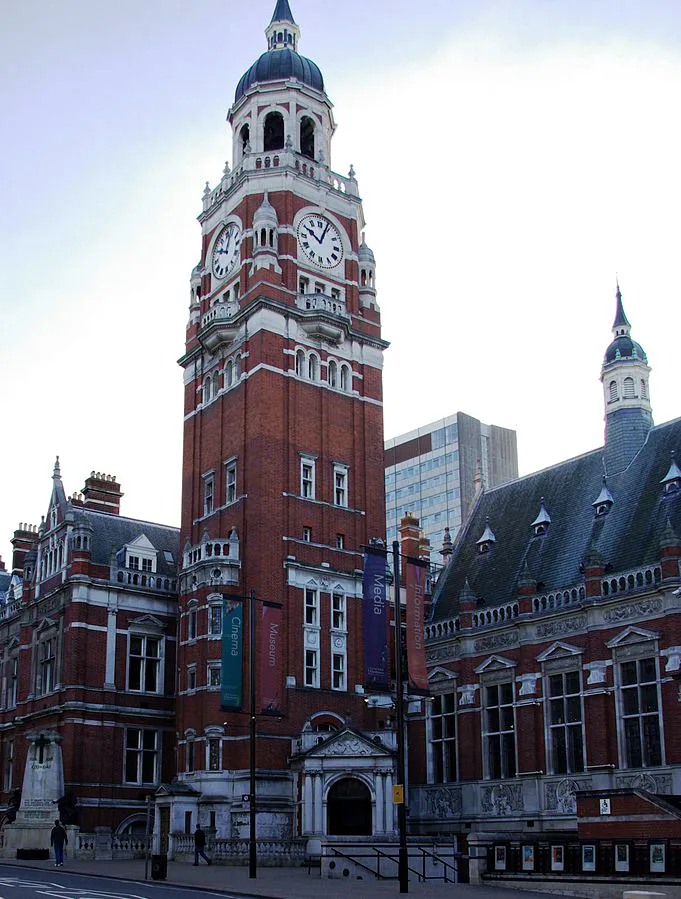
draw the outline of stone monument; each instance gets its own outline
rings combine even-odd
[[[61,735],[53,731],[39,730],[26,734],[30,743],[25,766],[20,806],[14,822],[4,826],[5,840],[2,855],[7,858],[18,857],[18,850],[25,857],[30,854],[36,856],[39,851],[50,850],[50,833],[55,821],[59,816],[57,802],[64,794],[64,781],[61,745]]]

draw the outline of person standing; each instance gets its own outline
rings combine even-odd
[[[194,866],[199,866],[199,855],[210,865],[211,861],[207,856],[205,852],[206,840],[206,835],[204,830],[198,824],[194,834]]]
[[[67,832],[58,819],[57,819],[54,826],[51,831],[51,844],[54,848],[55,860],[55,867],[59,866],[63,866],[64,860],[64,848],[68,843],[68,839]]]

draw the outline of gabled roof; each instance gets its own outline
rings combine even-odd
[[[594,516],[593,499],[602,484],[604,449],[596,450],[482,493],[456,543],[448,566],[440,580],[435,594],[432,620],[446,619],[458,613],[461,591],[475,594],[479,606],[493,606],[516,598],[518,581],[528,566],[540,592],[576,585],[584,579],[580,567],[588,550],[601,556],[612,572],[624,571],[659,561],[661,540],[668,520],[676,533],[681,533],[681,491],[665,494],[660,482],[669,468],[670,452],[681,447],[681,418],[651,429],[644,445],[625,471],[608,479],[617,500],[607,516]],[[541,540],[534,539],[530,526],[537,514],[543,495],[553,522]],[[493,522],[496,541],[487,553],[480,554],[477,544],[488,519]]]

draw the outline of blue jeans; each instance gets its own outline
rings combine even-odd
[[[64,860],[64,845],[55,843],[54,845],[55,861],[56,864],[62,865]]]

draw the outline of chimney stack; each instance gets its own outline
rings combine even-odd
[[[120,514],[121,489],[114,476],[92,471],[90,476],[86,481],[82,491],[84,508],[116,515]]]
[[[13,548],[12,567],[13,571],[23,571],[25,558],[28,553],[37,549],[39,536],[37,527],[26,523],[20,523],[11,540]]]

